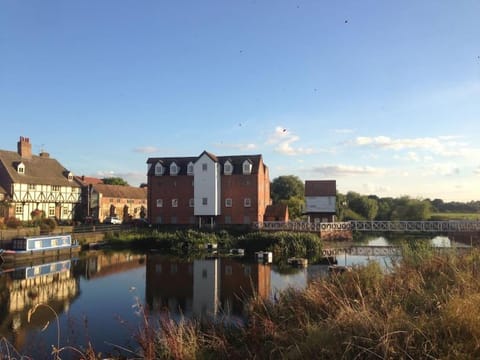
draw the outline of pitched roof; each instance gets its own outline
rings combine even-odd
[[[127,186],[117,185],[97,184],[93,184],[93,190],[101,194],[106,197],[116,198],[131,199],[147,199],[147,188],[145,187],[142,188],[138,187]]]
[[[69,181],[67,176],[69,171],[56,160],[49,157],[32,155],[31,158],[21,157],[17,152],[0,150],[0,171],[4,173],[10,183],[43,184],[79,187],[77,183],[72,181]],[[21,174],[18,173],[16,168],[19,163],[23,163],[25,166],[25,173]]]
[[[265,217],[274,218],[276,217],[281,218],[285,218],[288,212],[288,205],[283,203],[278,203],[276,204],[272,204],[267,206],[265,210]]]
[[[75,180],[81,184],[83,186],[85,186],[91,184],[102,184],[103,182],[103,180],[98,178],[93,177],[89,177],[85,176],[81,175],[83,176],[75,176]]]
[[[243,170],[242,167],[244,160],[250,161],[252,165],[252,174],[258,173],[260,165],[262,161],[262,154],[246,155],[217,156],[205,151],[196,157],[156,157],[147,159],[147,163],[152,165],[147,175],[154,175],[154,165],[159,162],[165,167],[164,175],[169,175],[171,163],[175,162],[180,168],[178,175],[187,175],[187,167],[190,162],[195,163],[204,153],[214,161],[220,163],[222,166],[228,159],[233,166],[233,174],[242,174]],[[265,169],[267,165],[263,165]]]
[[[309,197],[312,196],[336,196],[336,180],[306,180],[305,183],[305,196]]]

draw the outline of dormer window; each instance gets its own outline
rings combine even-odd
[[[244,176],[245,175],[250,175],[252,171],[252,164],[250,160],[245,160],[242,166]]]
[[[172,162],[170,166],[170,175],[174,176],[178,175],[180,169],[178,165],[174,162]]]
[[[160,176],[163,175],[165,170],[163,166],[159,161],[155,166],[155,174],[156,176]]]
[[[189,162],[189,164],[187,166],[187,175],[192,176],[194,173],[194,166],[193,162]]]
[[[25,166],[21,161],[17,166],[17,172],[20,174],[24,174],[25,172]]]
[[[67,174],[67,178],[69,181],[73,181],[74,176],[72,172],[68,172]]]
[[[224,174],[227,175],[231,175],[233,171],[233,166],[231,162],[227,160],[224,165]]]

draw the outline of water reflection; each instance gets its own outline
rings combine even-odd
[[[79,282],[72,275],[72,259],[67,259],[41,264],[31,264],[14,268],[3,269],[0,278],[0,334],[7,334],[11,336],[4,336],[17,348],[23,348],[26,335],[30,330],[42,327],[48,322],[52,322],[55,318],[55,313],[60,314],[68,310],[69,306],[79,296]],[[53,311],[40,307],[38,311],[28,322],[28,311],[35,306],[41,304],[48,304]]]
[[[158,311],[168,310],[170,314],[177,317],[181,315],[189,317],[211,317],[215,318],[219,315],[242,318],[244,312],[244,299],[251,297],[254,293],[265,299],[269,298],[271,287],[271,265],[259,263],[246,262],[231,258],[219,258],[186,260],[162,255],[151,254],[147,256],[146,279],[146,301],[151,310]]]

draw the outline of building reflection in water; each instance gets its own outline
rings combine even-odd
[[[171,315],[178,315],[182,314],[188,317],[216,317],[220,314],[232,317],[242,317],[244,313],[244,300],[256,295],[267,300],[269,296],[271,286],[270,282],[271,268],[268,264],[244,262],[236,258],[220,258],[189,260],[154,254],[149,254],[147,258],[146,275],[146,303],[152,311],[161,311],[168,310]]]
[[[68,310],[71,303],[79,294],[79,281],[72,275],[72,259],[66,259],[42,264],[32,265],[3,270],[0,276],[0,334],[11,341],[12,345],[17,349],[22,349],[26,335],[29,330],[42,327],[46,324],[55,320],[55,314],[60,314]],[[38,309],[28,322],[28,311],[38,304],[48,304],[55,313],[43,306]]]

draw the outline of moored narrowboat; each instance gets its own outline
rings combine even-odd
[[[61,235],[38,236],[30,237],[19,237],[12,240],[11,248],[7,249],[2,249],[0,252],[0,262],[13,262],[37,258],[48,257],[63,255],[72,255],[78,253],[82,248],[72,240],[72,236],[63,234]]]

